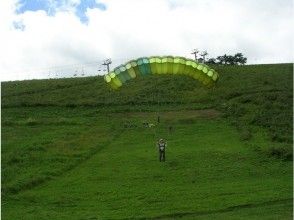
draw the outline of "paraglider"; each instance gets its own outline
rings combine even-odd
[[[164,74],[185,75],[189,76],[194,79],[200,81],[204,85],[208,87],[212,87],[217,81],[219,77],[218,73],[213,69],[203,63],[199,63],[194,60],[181,57],[166,56],[162,57],[158,56],[154,56],[152,57],[144,57],[132,60],[123,65],[118,66],[112,71],[104,75],[104,78],[108,85],[109,85],[114,89],[118,89],[124,84],[128,81],[135,78],[139,76],[146,76],[154,74]]]
[[[200,82],[205,86],[209,88],[214,86],[219,79],[219,75],[216,71],[205,64],[204,63],[200,63],[194,60],[182,57],[164,56],[163,57],[157,56],[151,57],[142,57],[128,62],[115,68],[111,71],[104,75],[104,80],[112,89],[117,90],[123,86],[127,82],[137,77],[143,77],[151,75],[163,75],[167,74],[176,75],[184,75],[188,76],[194,80],[198,80]],[[160,139],[157,144],[159,151],[159,161],[165,161],[165,149],[167,145],[166,140]],[[154,132],[154,137],[156,137],[156,128],[155,124],[143,123],[144,127],[153,128]],[[169,134],[171,135],[173,129],[171,125],[169,127]],[[160,117],[158,114],[157,121],[157,126],[160,122]]]

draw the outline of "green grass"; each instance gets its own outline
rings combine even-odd
[[[197,81],[185,76],[154,76],[143,78],[139,78],[131,81],[119,91],[110,91],[102,77],[98,77],[38,80],[7,82],[1,84],[2,94],[2,108],[15,107],[59,106],[72,108],[81,106],[88,107],[95,107],[104,112],[115,111],[119,112],[126,111],[149,111],[175,109],[197,109],[216,108],[223,112],[234,124],[238,123],[245,127],[249,124],[256,125],[267,129],[273,141],[291,148],[292,140],[293,121],[292,117],[293,101],[293,64],[269,64],[265,65],[229,66],[215,66],[215,69],[219,72],[221,76],[216,88],[209,90],[202,87]]]
[[[202,88],[197,82],[185,77],[151,77],[132,81],[119,92],[113,92],[108,90],[101,78],[91,77],[87,78],[50,80],[38,80],[2,83],[2,146],[1,150],[2,170],[2,219],[167,219],[292,219],[292,177],[292,105],[292,64],[276,64],[278,65],[226,66],[216,66],[222,76],[216,88],[209,90]],[[167,159],[166,163],[159,163],[155,142],[160,136],[168,139]],[[143,122],[155,123],[155,128],[143,128]],[[161,123],[157,124],[157,115],[160,115]],[[172,133],[169,132],[168,126],[172,126]]]
[[[80,124],[50,127],[47,123],[41,125],[13,125],[13,131],[7,130],[8,126],[3,129],[3,137],[13,132],[20,140],[14,149],[8,148],[3,142],[2,163],[6,164],[5,159],[15,155],[21,157],[20,161],[3,168],[4,182],[1,188],[6,189],[2,207],[4,219],[91,219],[152,218],[163,218],[207,216],[217,215],[235,217],[239,213],[258,217],[253,213],[259,213],[258,218],[269,215],[264,210],[276,205],[282,208],[270,212],[275,216],[291,219],[292,175],[292,162],[286,162],[257,153],[251,148],[251,144],[263,147],[271,143],[262,132],[260,136],[254,136],[250,142],[241,141],[237,130],[213,111],[181,111],[161,113],[161,123],[154,128],[143,128],[142,123],[147,120],[156,124],[156,113],[113,113],[109,116],[102,116],[94,110],[67,110],[68,120],[79,120]],[[155,140],[162,136],[168,138],[167,162],[159,164]],[[64,109],[46,108],[41,114],[53,117],[52,112],[65,114]],[[39,112],[32,109],[24,113],[29,117]],[[45,178],[41,183],[30,184],[34,179]],[[125,121],[131,123],[134,128],[124,128]],[[168,132],[169,124],[173,126],[172,134]],[[51,140],[50,145],[46,144],[46,137]],[[44,115],[35,120],[44,121]],[[27,138],[20,135],[25,133]],[[84,149],[88,154],[83,155]],[[121,116],[128,116],[127,120]],[[5,177],[11,177],[9,181]]]

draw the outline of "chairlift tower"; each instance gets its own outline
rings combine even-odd
[[[102,65],[107,66],[107,72],[109,73],[110,72],[110,68],[109,67],[112,62],[110,58],[108,59],[106,59],[103,63]]]
[[[194,54],[195,58],[195,61],[197,61],[197,55],[199,52],[199,50],[198,49],[194,49],[191,54]]]
[[[208,54],[206,50],[204,51],[200,54],[202,57],[202,62],[205,63],[205,58]]]

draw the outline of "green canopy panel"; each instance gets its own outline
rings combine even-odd
[[[219,78],[219,74],[213,69],[206,65],[202,63],[198,63],[197,61],[183,57],[163,56],[164,57],[156,56],[151,57],[142,57],[135,60],[132,60],[124,64],[117,67],[112,71],[104,76],[105,82],[114,89],[118,89],[124,84],[128,81],[135,78],[139,76],[147,76],[153,74],[167,74],[182,75],[186,75],[194,79],[200,81],[204,86],[211,87],[215,85]]]

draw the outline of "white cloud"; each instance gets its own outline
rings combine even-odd
[[[49,16],[43,11],[28,11],[23,14],[15,14],[16,0],[0,1],[0,64],[1,80],[11,80],[33,78],[48,78],[48,67],[69,65],[58,70],[55,67],[52,71],[62,76],[72,75],[77,71],[81,72],[83,68],[87,74],[97,74],[98,64],[85,66],[77,66],[73,67],[69,64],[80,64],[97,61],[110,57],[115,61],[113,67],[121,62],[141,56],[172,54],[170,55],[192,56],[190,52],[194,47],[209,51],[210,56],[242,52],[247,56],[250,63],[264,63],[293,62],[292,43],[293,34],[292,5],[291,1],[262,0],[258,1],[249,0],[245,1],[221,0],[204,1],[172,0],[106,0],[102,2],[106,5],[107,10],[103,11],[97,8],[86,10],[89,21],[88,25],[82,24],[71,6],[77,3],[69,1],[68,6],[69,10],[58,10],[54,16]],[[13,22],[18,22],[26,27],[22,31],[14,28]]]

